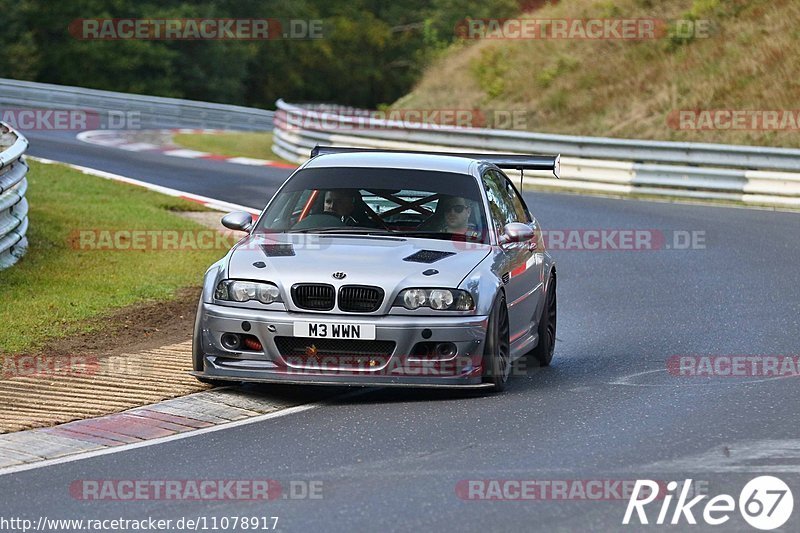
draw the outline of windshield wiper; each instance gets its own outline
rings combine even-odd
[[[346,234],[370,234],[375,231],[374,228],[362,227],[323,227],[321,228],[312,228],[296,230],[290,230],[286,233],[320,233],[333,234],[337,233]]]
[[[415,237],[457,241],[465,241],[481,244],[485,242],[477,238],[480,234],[476,234],[474,237],[468,234],[445,232],[408,230],[410,231],[402,231],[392,232],[392,235],[407,237]]]
[[[356,234],[380,236],[411,237],[429,238],[443,240],[469,240],[465,234],[433,231],[418,231],[414,230],[402,231],[383,230],[374,228],[362,227],[323,227],[321,228],[313,228],[294,230],[290,230],[286,233],[309,233],[332,234]]]
[[[402,231],[392,232],[392,234],[400,236],[413,237],[431,238],[438,239],[446,239],[450,240],[454,237],[461,236],[461,234],[450,233],[446,232],[430,231],[422,231],[410,230],[408,231]]]

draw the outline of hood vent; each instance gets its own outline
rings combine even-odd
[[[278,257],[295,256],[295,253],[292,244],[262,244],[261,247],[262,251],[269,257]]]
[[[455,255],[455,252],[450,252],[431,250],[421,250],[403,259],[404,261],[431,264],[451,255]]]

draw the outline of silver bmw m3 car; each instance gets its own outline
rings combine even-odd
[[[559,172],[559,156],[538,156],[413,152],[316,147],[309,159],[286,180],[255,222],[248,213],[238,212],[224,216],[222,225],[248,234],[206,272],[193,335],[193,374],[204,383],[269,382],[350,385],[490,388],[499,391],[506,387],[514,360],[527,355],[544,367],[552,361],[556,336],[557,309],[555,261],[544,247],[541,228],[503,168]]]

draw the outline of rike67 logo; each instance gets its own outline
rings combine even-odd
[[[659,494],[659,483],[651,480],[636,480],[622,523],[626,525],[631,524],[635,512],[639,524],[646,525],[653,523],[660,525],[697,524],[696,512],[707,525],[722,525],[729,521],[736,508],[737,502],[732,495],[721,494],[709,499],[704,505],[699,505],[708,495],[699,495],[689,500],[689,495],[693,480],[687,479],[680,488],[677,481],[668,482],[666,495]],[[740,492],[738,499],[739,512],[745,521],[751,526],[760,530],[773,530],[785,524],[791,516],[793,508],[793,497],[790,488],[781,479],[771,476],[759,476],[749,481]],[[658,499],[662,500],[655,522],[651,522],[653,513],[649,516],[644,508]],[[675,495],[679,495],[674,509],[670,509]],[[657,508],[657,504],[649,510],[653,511]]]

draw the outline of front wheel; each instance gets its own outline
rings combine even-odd
[[[483,381],[492,384],[494,391],[500,392],[506,389],[511,369],[508,314],[504,295],[501,294],[497,299],[491,311],[484,348],[483,363],[484,374]]]
[[[557,304],[556,279],[555,275],[551,274],[546,295],[546,302],[541,315],[538,326],[538,334],[539,340],[537,346],[531,353],[538,362],[540,366],[544,367],[549,366],[553,358],[556,340],[557,312]]]

